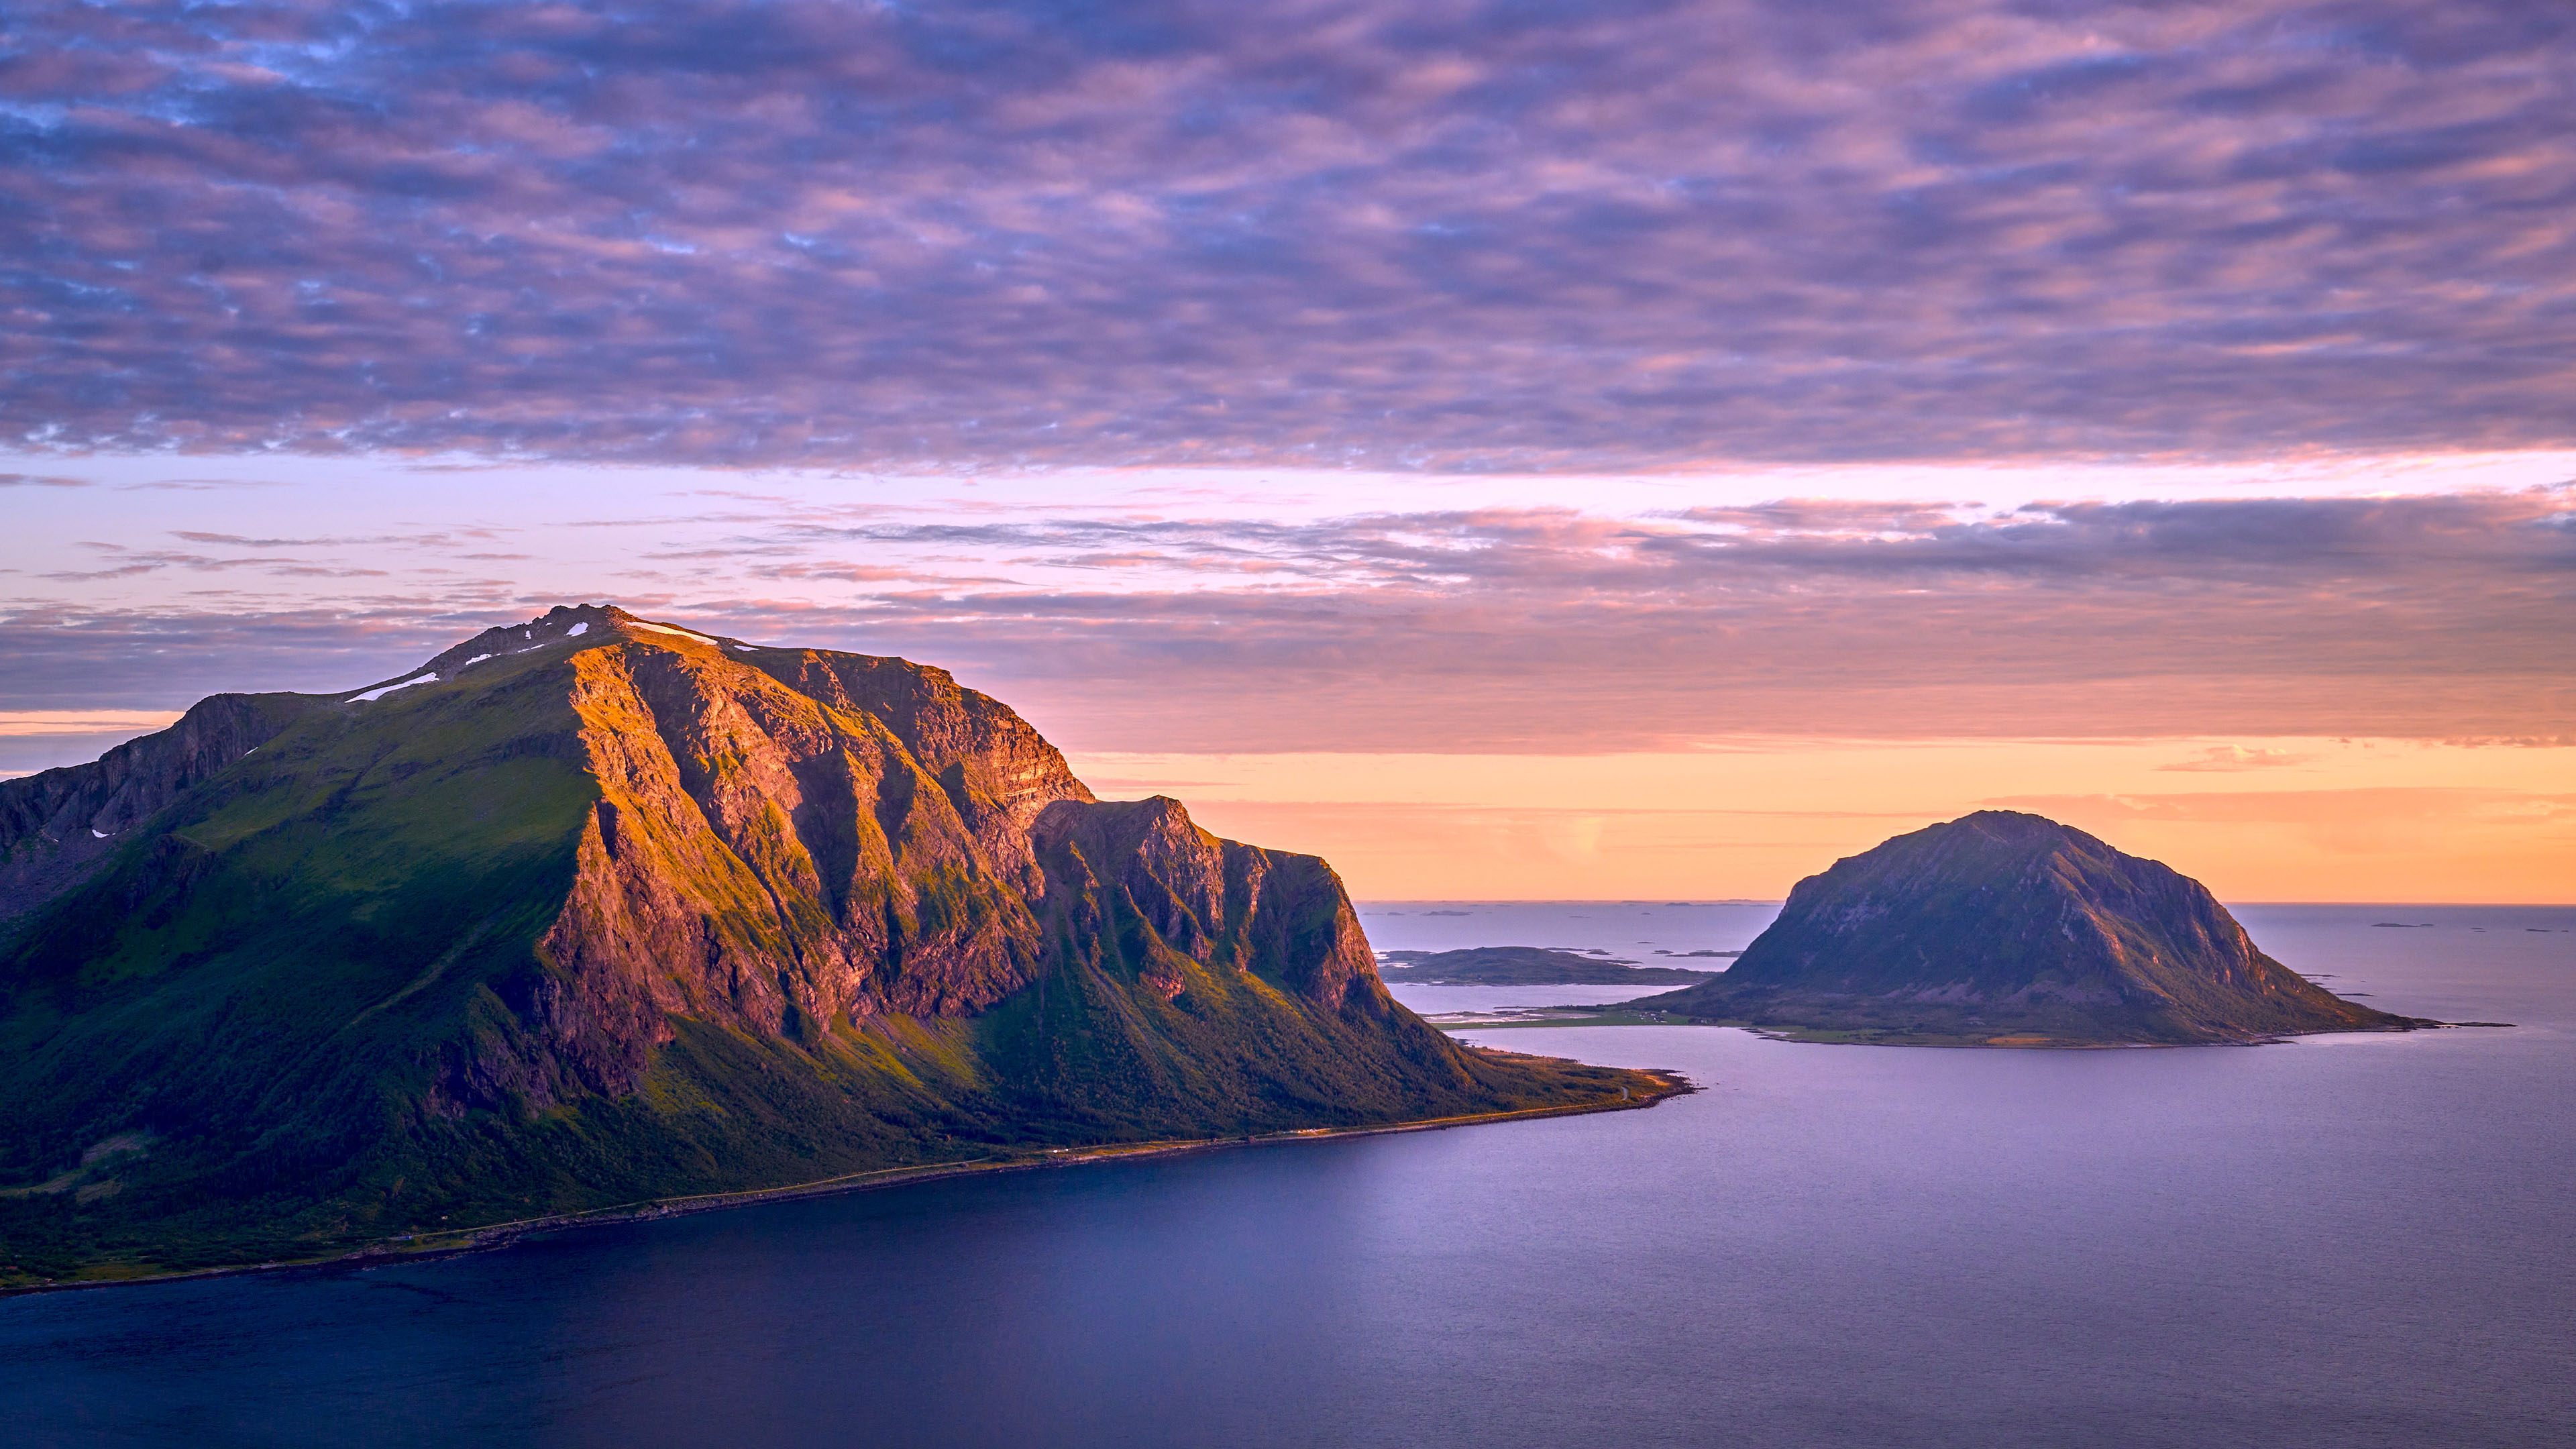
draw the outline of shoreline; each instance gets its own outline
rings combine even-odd
[[[2115,1037],[2065,1037],[2026,1032],[2005,1032],[1982,1036],[1929,1033],[1891,1033],[1872,1028],[1773,1027],[1744,1020],[1586,1009],[1577,1005],[1541,1008],[1502,1008],[1519,1015],[1468,1020],[1466,1011],[1426,1019],[1436,1028],[1453,1034],[1478,1031],[1665,1026],[1737,1029],[1766,1040],[1816,1045],[1896,1047],[1973,1050],[2077,1050],[2172,1049],[2282,1045],[2307,1037],[2347,1035],[2402,1035],[2447,1030],[2514,1027],[2516,1023],[2480,1021],[2449,1022],[2405,1017],[2407,1025],[2354,1027],[2202,1040],[2143,1040]]]
[[[1005,1156],[879,1169],[777,1187],[661,1198],[437,1233],[400,1235],[354,1249],[304,1258],[115,1277],[0,1285],[0,1298],[155,1285],[256,1274],[302,1272],[422,1262],[503,1249],[532,1234],[584,1227],[644,1222],[769,1203],[819,1198],[973,1176],[1437,1130],[1575,1115],[1644,1109],[1703,1089],[1674,1069],[1630,1069],[1659,1083],[1659,1089],[1635,1098],[1452,1116],[1354,1127],[1297,1129],[1235,1137],[1153,1140],[1082,1147],[1024,1150]]]

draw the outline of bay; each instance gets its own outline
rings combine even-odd
[[[23,1297],[0,1303],[0,1441],[32,1445],[2103,1445],[2562,1445],[2576,1433],[2576,909],[2254,906],[2237,912],[2272,955],[2391,1011],[2518,1026],[2179,1051],[2003,1052],[1814,1046],[1683,1026],[1493,1031],[1471,1040],[1688,1073],[1704,1091],[1643,1111],[1018,1174],[551,1235],[504,1251],[427,1263]],[[1743,946],[1768,907],[1381,903],[1365,913],[1381,949],[1523,944],[1606,948],[1628,957]],[[1588,999],[1575,988],[1402,988],[1423,1011]]]

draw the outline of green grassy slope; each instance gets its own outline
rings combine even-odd
[[[1045,958],[1033,981],[980,1012],[921,1017],[883,1009],[790,1019],[766,1032],[722,1011],[662,1017],[632,1090],[600,1090],[566,1054],[574,967],[547,955],[603,798],[569,689],[580,655],[551,649],[478,665],[467,677],[309,716],[139,827],[95,877],[34,915],[0,950],[0,1282],[309,1257],[386,1238],[687,1194],[781,1186],[880,1167],[978,1158],[1037,1146],[1212,1136],[1601,1101],[1644,1083],[1638,1074],[1466,1053],[1385,998],[1374,979],[1329,1001],[1302,988],[1348,903],[1323,865],[1219,842],[1236,868],[1271,871],[1271,888],[1197,938],[1165,902],[1139,906],[1160,878],[1131,862],[1055,860],[1042,901]],[[939,912],[974,914],[973,896],[1010,887],[961,867]]]

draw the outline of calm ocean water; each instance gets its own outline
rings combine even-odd
[[[1806,1046],[1693,1027],[1493,1031],[1497,1044],[1688,1072],[1708,1089],[1655,1110],[1010,1176],[570,1233],[445,1263],[0,1300],[0,1442],[14,1445],[1801,1446],[2563,1446],[2576,1442],[2576,909],[2253,907],[2239,913],[2271,954],[2400,1013],[2521,1022],[2515,1030],[2324,1038],[2265,1048],[2019,1053]],[[1743,946],[1768,907],[1413,905],[1368,911],[1379,946],[1598,945],[1629,955]],[[1570,988],[1403,990],[1423,1011],[1578,999]]]

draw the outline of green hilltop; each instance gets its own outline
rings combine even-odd
[[[1051,1147],[1224,1136],[1642,1100],[1670,1086],[1645,1074],[1463,1049],[1388,998],[1340,881],[1323,861],[1215,839],[1170,800],[1100,803],[1016,714],[935,670],[893,658],[749,646],[586,606],[478,635],[410,674],[346,696],[220,696],[96,764],[0,783],[0,1285],[325,1256],[396,1238],[693,1194],[776,1187],[888,1167],[1022,1158]]]

